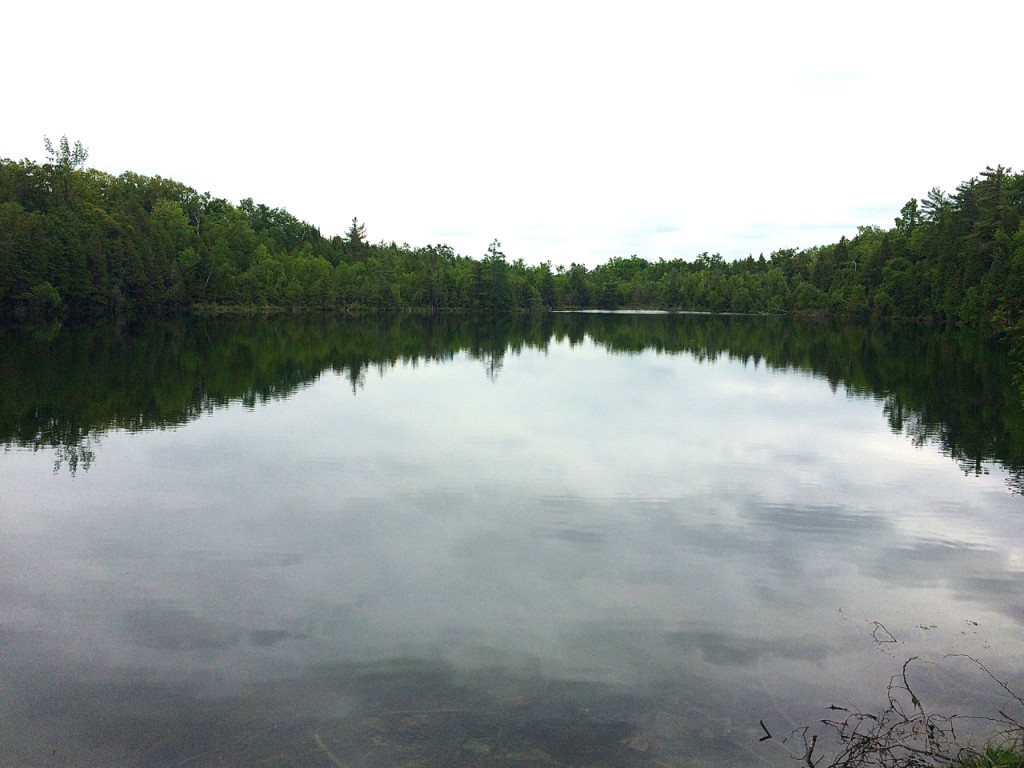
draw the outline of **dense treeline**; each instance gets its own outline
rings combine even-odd
[[[245,200],[236,205],[171,180],[128,173],[114,176],[84,167],[88,152],[64,139],[56,150],[47,142],[49,163],[0,160],[0,315],[11,319],[50,314],[73,318],[183,309],[193,305],[247,305],[356,311],[441,310],[457,309],[495,311],[574,308],[649,308],[736,312],[803,312],[862,317],[919,319],[960,323],[990,323],[1002,328],[1019,324],[1024,313],[1024,177],[1000,166],[960,184],[952,195],[933,188],[923,201],[910,200],[890,228],[861,227],[856,236],[833,244],[729,262],[705,253],[694,259],[651,262],[637,256],[615,258],[591,270],[577,263],[567,268],[507,260],[496,240],[480,259],[458,255],[447,245],[414,246],[369,242],[356,218],[345,236],[329,237],[285,211]]]

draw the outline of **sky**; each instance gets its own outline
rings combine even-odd
[[[1008,0],[831,3],[795,1],[646,2],[462,2],[217,2],[64,2],[7,4],[0,58],[4,78],[0,157],[45,161],[44,136],[80,141],[89,151],[88,165],[114,175],[128,171],[171,178],[234,203],[248,197],[314,224],[327,236],[344,233],[356,216],[370,240],[419,246],[446,243],[462,254],[480,258],[494,238],[510,260],[595,266],[615,256],[691,260],[706,251],[731,259],[834,242],[866,225],[890,228],[904,203],[937,187],[950,191],[991,164],[1024,169],[1024,104],[1018,30],[1024,29],[1024,3]]]

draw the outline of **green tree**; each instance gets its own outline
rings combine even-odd
[[[537,272],[537,288],[540,294],[544,306],[548,308],[553,308],[555,304],[555,287],[554,276],[552,272],[552,265],[550,261],[546,261],[539,266]]]
[[[505,253],[500,250],[502,244],[495,238],[489,246],[487,254],[479,264],[479,268],[476,272],[476,300],[478,308],[493,311],[507,311],[512,305],[512,295]]]
[[[573,263],[570,268],[567,274],[568,279],[567,286],[567,290],[568,294],[566,298],[569,305],[581,308],[589,306],[590,298],[590,293],[588,285],[588,272],[586,266],[582,264]]]
[[[365,242],[365,224],[359,224],[357,217],[353,217],[352,222],[346,235],[349,245],[363,245]]]
[[[953,200],[938,187],[933,187],[928,193],[926,199],[920,204],[923,209],[922,219],[927,222],[937,222],[952,209]]]
[[[912,198],[903,207],[900,212],[900,216],[895,219],[895,223],[897,228],[908,237],[921,222],[921,215],[918,206],[918,202],[916,198]]]
[[[70,147],[66,135],[63,135],[59,143],[59,149],[55,150],[49,138],[44,135],[44,140],[49,164],[54,172],[57,185],[60,189],[65,206],[70,207],[72,200],[71,182],[73,172],[83,170],[88,158],[88,151],[79,141],[75,141],[74,148]]]

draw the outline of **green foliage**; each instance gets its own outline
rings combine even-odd
[[[73,149],[71,149],[66,134],[60,139],[59,150],[55,150],[49,138],[44,136],[44,141],[49,163],[56,167],[66,168],[70,170],[79,170],[83,169],[88,158],[88,151],[83,146],[80,141],[76,141]]]
[[[365,226],[355,217],[344,236],[323,238],[317,228],[281,210],[243,199],[237,206],[171,180],[128,173],[115,177],[84,167],[89,152],[63,137],[56,148],[46,139],[48,164],[0,160],[0,319],[17,321],[46,307],[72,320],[107,314],[175,312],[193,305],[251,305],[354,312],[436,311],[455,310],[505,312],[576,308],[677,310],[752,313],[795,313],[984,325],[1024,340],[1024,176],[998,165],[961,184],[952,195],[934,187],[920,203],[913,198],[901,210],[893,228],[861,227],[854,238],[806,249],[781,249],[766,257],[726,261],[716,254],[653,263],[635,255],[615,258],[592,269],[576,262],[568,268],[508,260],[496,239],[479,260],[459,255],[446,245],[369,244]],[[55,305],[46,284],[61,298]]]
[[[48,282],[32,286],[24,297],[31,312],[35,315],[41,315],[45,317],[51,317],[60,313],[62,306],[61,296],[55,287]]]
[[[966,755],[958,761],[961,768],[1024,768],[1024,752],[1021,748],[989,746],[982,753],[975,755]]]
[[[59,187],[65,205],[70,207],[72,200],[71,184],[73,173],[83,170],[88,158],[88,152],[83,146],[80,141],[76,141],[72,149],[65,134],[60,140],[59,148],[55,150],[49,138],[44,136],[44,142],[47,153],[49,167],[56,182],[55,186]]]
[[[351,225],[346,235],[348,243],[352,247],[358,247],[365,244],[365,225],[359,223],[357,217],[353,217]]]

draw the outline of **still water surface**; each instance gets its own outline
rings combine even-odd
[[[919,683],[935,704],[982,711],[1000,701],[966,666],[942,655],[970,652],[1013,682],[1021,679],[1024,620],[1024,504],[1012,458],[1020,409],[999,355],[970,340],[948,351],[926,331],[863,338],[774,319],[627,317],[546,319],[542,328],[481,330],[428,324],[382,335],[365,323],[260,320],[248,341],[241,321],[209,320],[197,326],[84,339],[67,332],[47,342],[7,337],[5,451],[0,457],[0,762],[4,766],[787,765],[796,746],[781,739],[835,703],[871,709],[884,699],[886,681],[911,654],[938,661]],[[914,382],[949,378],[949,367],[919,370],[974,349],[963,406]],[[984,376],[999,376],[1000,434],[982,436],[962,419],[993,409]],[[972,454],[966,439],[1003,453]],[[56,382],[83,377],[72,396]],[[762,742],[761,719],[776,738]]]

